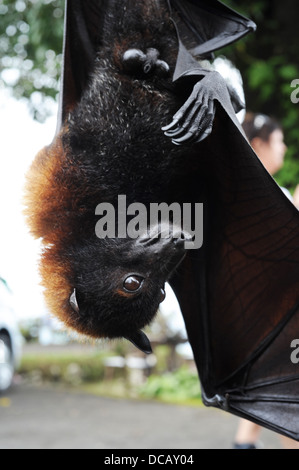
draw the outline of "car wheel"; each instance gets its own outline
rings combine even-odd
[[[0,333],[0,393],[7,390],[11,386],[14,374],[14,369],[12,352],[10,340],[9,336],[6,334]]]

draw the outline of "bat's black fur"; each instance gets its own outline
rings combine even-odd
[[[28,176],[27,205],[31,227],[36,236],[44,238],[45,248],[41,270],[50,308],[70,327],[95,337],[124,337],[134,339],[139,330],[153,319],[161,299],[161,291],[172,270],[183,256],[183,244],[164,240],[148,247],[130,239],[98,239],[95,234],[96,217],[95,208],[102,202],[111,202],[116,206],[118,195],[126,195],[128,204],[136,200],[148,206],[151,202],[171,202],[179,200],[179,188],[176,182],[184,173],[185,169],[196,151],[174,146],[161,130],[161,126],[168,123],[181,103],[173,92],[172,76],[177,52],[177,36],[166,7],[166,1],[112,1],[104,23],[103,42],[97,54],[94,69],[87,87],[78,105],[70,115],[61,132],[50,147],[43,150],[36,159]],[[159,58],[168,64],[169,72],[159,73],[154,64],[148,74],[138,67],[131,71],[123,59],[124,52],[136,48],[146,55],[149,48],[160,52]],[[126,294],[123,289],[124,279],[130,274],[137,274],[145,279],[141,290],[136,294]],[[69,299],[75,288],[79,313],[70,306]]]

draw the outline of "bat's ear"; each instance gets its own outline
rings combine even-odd
[[[74,289],[74,290],[70,297],[69,302],[71,306],[76,313],[80,313],[80,311],[77,299],[76,293],[76,289]]]
[[[146,354],[151,354],[152,350],[150,342],[146,335],[140,330],[135,333],[129,336],[125,337],[125,339],[129,340],[135,346],[139,349]]]

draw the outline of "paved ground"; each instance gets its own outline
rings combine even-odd
[[[0,449],[230,449],[238,420],[233,416],[215,409],[175,406],[151,402],[129,401],[98,397],[86,394],[61,391],[51,388],[36,388],[21,384],[15,386],[7,396],[0,398]],[[280,449],[280,443],[277,435],[264,429],[261,438],[266,449]]]

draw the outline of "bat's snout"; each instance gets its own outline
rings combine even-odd
[[[190,233],[177,226],[165,224],[158,224],[158,225],[150,227],[147,232],[146,232],[138,238],[136,242],[138,246],[141,246],[145,248],[162,249],[170,244],[175,246],[175,247],[184,249],[184,244],[187,242],[192,242],[192,237]]]

